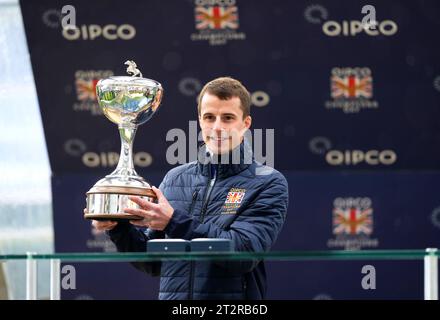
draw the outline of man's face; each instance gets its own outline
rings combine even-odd
[[[228,152],[236,147],[241,143],[244,134],[251,124],[251,117],[248,116],[243,119],[243,112],[240,107],[240,101],[239,97],[233,97],[228,100],[220,100],[217,96],[207,93],[202,96],[201,104],[201,108],[199,117],[200,125],[202,131],[203,139],[209,150],[216,154],[222,154]]]

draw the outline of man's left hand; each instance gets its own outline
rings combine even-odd
[[[147,201],[139,197],[135,196],[129,196],[129,199],[139,205],[140,209],[125,208],[124,212],[136,215],[144,218],[141,220],[131,220],[130,223],[137,226],[143,227],[147,227],[152,229],[161,231],[164,230],[171,218],[174,212],[173,208],[163,194],[159,189],[153,186],[152,189],[155,193],[158,200],[158,204],[151,202]]]

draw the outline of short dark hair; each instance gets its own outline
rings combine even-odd
[[[201,102],[204,94],[207,93],[211,94],[217,97],[222,100],[228,100],[234,97],[238,97],[240,100],[240,107],[243,112],[243,119],[250,115],[250,111],[251,99],[250,94],[241,82],[237,80],[230,77],[219,77],[207,83],[202,89],[198,97],[198,111],[199,117],[201,114]]]

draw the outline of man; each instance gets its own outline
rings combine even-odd
[[[190,240],[196,238],[223,238],[232,240],[234,251],[264,252],[270,250],[282,227],[286,216],[288,201],[288,189],[286,180],[280,172],[257,163],[253,158],[249,146],[244,137],[251,124],[250,107],[251,101],[249,91],[238,81],[228,77],[222,77],[207,83],[202,90],[198,99],[198,115],[204,142],[198,161],[182,165],[168,171],[159,188],[152,187],[158,198],[158,203],[147,202],[137,197],[129,197],[142,209],[125,209],[126,212],[144,217],[144,219],[126,223],[106,221],[93,221],[93,226],[99,230],[106,230],[119,251],[145,252],[148,239],[173,238]],[[134,263],[137,268],[153,275],[161,274],[159,299],[264,299],[266,292],[266,275],[263,261],[165,261],[153,263]]]

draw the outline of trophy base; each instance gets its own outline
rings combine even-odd
[[[100,213],[92,214],[87,213],[83,215],[85,219],[89,219],[101,221],[109,221],[130,220],[142,220],[143,218],[139,216],[128,214],[98,214]]]
[[[130,196],[138,196],[147,201],[154,202],[158,202],[155,194],[151,188],[133,187],[105,186],[96,187],[96,186],[86,193],[87,201],[87,207],[84,216],[85,219],[118,221],[119,220],[141,220],[144,218],[142,217],[130,214],[124,212],[124,209],[128,208],[139,209],[139,206],[128,198]]]

